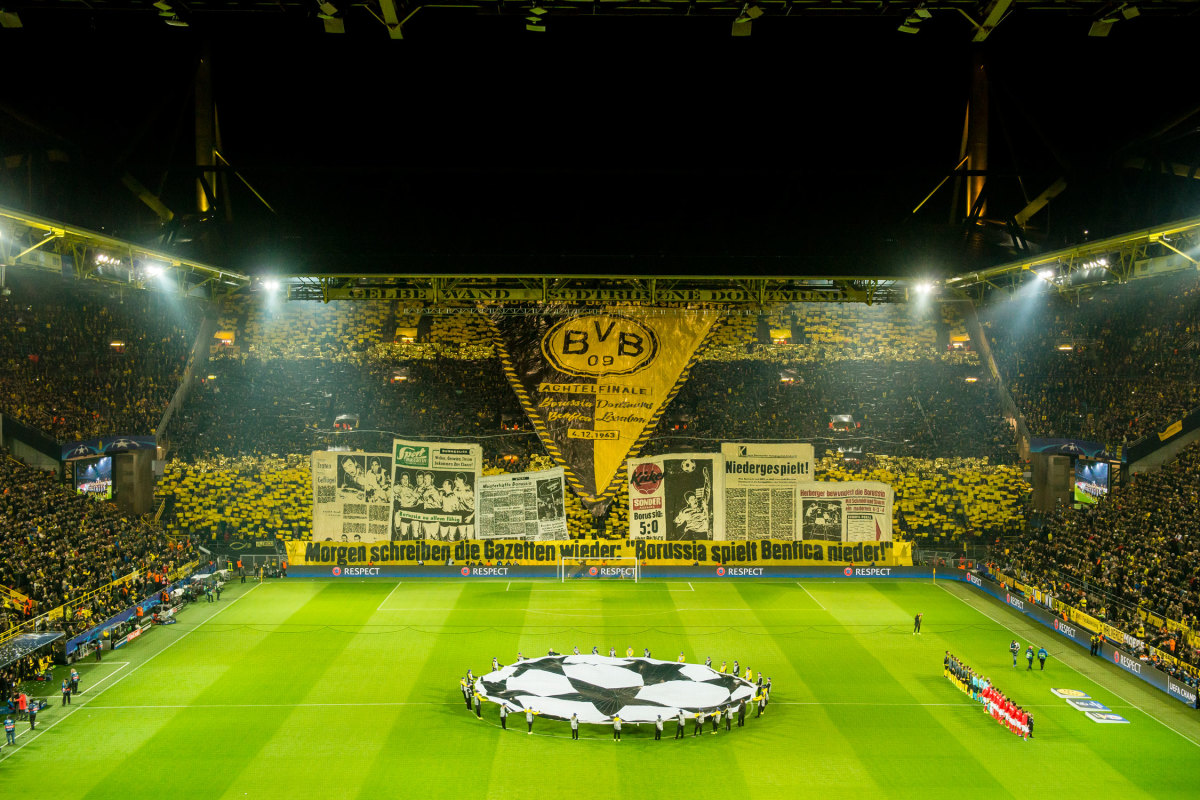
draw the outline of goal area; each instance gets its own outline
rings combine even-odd
[[[635,557],[613,557],[602,559],[591,559],[560,557],[558,573],[561,582],[571,580],[626,580],[636,582],[640,581],[640,561]]]

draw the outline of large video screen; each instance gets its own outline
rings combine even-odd
[[[1075,468],[1074,498],[1076,503],[1089,504],[1094,504],[1109,492],[1109,464],[1105,462],[1096,462],[1077,460]]]
[[[86,494],[98,500],[108,500],[112,498],[113,491],[112,470],[112,456],[102,456],[97,458],[80,459],[73,462],[74,468],[74,481],[76,490],[81,493]]]

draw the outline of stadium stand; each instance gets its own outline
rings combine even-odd
[[[991,556],[1005,575],[1037,585],[1066,604],[1083,609],[1150,643],[1194,664],[1200,664],[1200,651],[1189,649],[1169,630],[1149,624],[1143,618],[1146,612],[1180,622],[1195,631],[1200,625],[1200,496],[1200,448],[1193,444],[1175,462],[1153,473],[1138,475],[1129,487],[1115,489],[1106,500],[1081,510],[1064,509],[1052,515],[1040,529],[1031,529],[1027,535],[1001,541]]]
[[[896,529],[902,536],[933,548],[956,547],[973,539],[991,540],[996,537],[1017,534],[1024,530],[1030,490],[1020,468],[1006,464],[994,465],[977,458],[947,458],[927,459],[881,456],[867,458],[861,461],[848,461],[828,451],[815,466],[816,479],[836,481],[871,480],[889,483],[895,492],[894,515]]]
[[[1191,273],[1137,281],[1123,286],[1103,287],[1072,300],[1053,294],[1023,297],[989,307],[981,314],[998,366],[1033,435],[1074,438],[1116,446],[1162,429],[1200,404],[1200,376],[1195,355],[1200,343],[1200,278]]]
[[[0,409],[64,442],[120,433],[147,434],[155,430],[184,370],[203,312],[199,305],[147,292],[128,292],[115,300],[96,287],[71,281],[31,280],[19,277],[8,279],[13,294],[0,298]]]
[[[516,472],[552,465],[532,430],[500,431],[501,419],[525,420],[494,356],[486,321],[472,309],[425,315],[409,308],[390,318],[378,308],[361,311],[353,304],[291,304],[269,313],[243,303],[222,315],[220,329],[233,331],[234,345],[216,345],[207,378],[182,407],[172,431],[174,457],[161,486],[169,499],[167,518],[171,531],[195,531],[206,537],[261,536],[273,529],[285,537],[310,535],[308,453],[335,444],[367,451],[388,451],[393,433],[481,441],[488,470]],[[1024,499],[1019,472],[1008,466],[1015,457],[1011,429],[999,413],[994,386],[982,375],[976,353],[947,346],[963,326],[954,304],[944,304],[940,315],[893,306],[845,306],[809,302],[763,316],[729,314],[663,419],[643,454],[712,448],[724,439],[806,440],[823,448],[861,448],[864,454],[893,457],[864,468],[830,458],[830,474],[887,480],[896,487],[901,530],[943,544],[1014,531],[1022,518]],[[621,496],[598,518],[572,496],[568,498],[568,529],[574,538],[624,538],[629,509]],[[345,412],[357,416],[357,433],[330,433],[334,417]],[[831,431],[832,414],[851,414],[861,428]],[[798,343],[760,340],[759,331],[784,330]],[[994,504],[996,514],[971,510],[980,498]]]
[[[67,490],[56,482],[52,473],[30,468],[12,459],[6,450],[0,449],[0,578],[0,583],[30,598],[26,607],[8,609],[17,619],[24,620],[63,606],[136,571],[137,578],[69,609],[69,616],[58,623],[69,633],[85,627],[89,619],[103,619],[156,589],[159,577],[187,559],[191,551],[190,543],[170,540],[161,529],[142,520],[125,518],[114,505],[96,501]]]

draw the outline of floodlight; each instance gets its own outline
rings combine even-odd
[[[13,12],[0,10],[0,27],[14,29],[23,27],[23,24],[19,16],[18,12]]]
[[[155,277],[161,275],[165,269],[161,264],[147,264],[145,268],[145,274],[150,277]]]
[[[758,5],[749,5],[745,11],[745,15],[751,20],[757,19],[763,15],[763,11]]]
[[[932,293],[934,288],[931,282],[926,281],[916,284],[915,291],[918,295],[926,296]]]
[[[318,6],[320,10],[318,17],[325,19],[332,18],[338,14],[338,10],[331,2],[319,2]]]
[[[267,278],[262,281],[262,287],[268,291],[276,291],[281,288],[281,283],[278,279],[272,278]]]
[[[1088,32],[1088,36],[1099,38],[1109,36],[1113,23],[1101,20],[1093,23]]]
[[[163,0],[158,0],[152,4],[154,7],[159,9],[163,11],[171,11],[172,7],[170,3]]]
[[[1130,5],[1122,9],[1122,16],[1126,19],[1132,19],[1140,15],[1140,9],[1135,5]]]
[[[922,7],[918,7],[920,8],[915,9],[915,14],[919,17],[923,19],[929,19],[932,17],[932,13],[928,10]]]
[[[1049,281],[1053,279],[1055,272],[1052,268],[1044,268],[1037,271],[1037,275],[1044,280]]]
[[[905,24],[901,24],[897,30],[904,33],[911,34],[915,34],[919,33],[919,28]]]

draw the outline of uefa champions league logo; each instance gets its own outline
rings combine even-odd
[[[726,572],[724,567],[718,567],[716,571],[717,576],[719,577],[724,576]]]
[[[598,573],[598,569],[594,566],[589,568],[588,574],[591,576],[596,576]]]
[[[341,575],[342,571],[340,567],[336,566],[332,568],[332,575],[336,577]]]
[[[465,576],[469,576],[470,574],[470,569],[467,567],[462,567],[460,571],[461,575]]]
[[[850,567],[846,567],[843,571],[844,575],[850,578],[853,574],[853,569]]]

